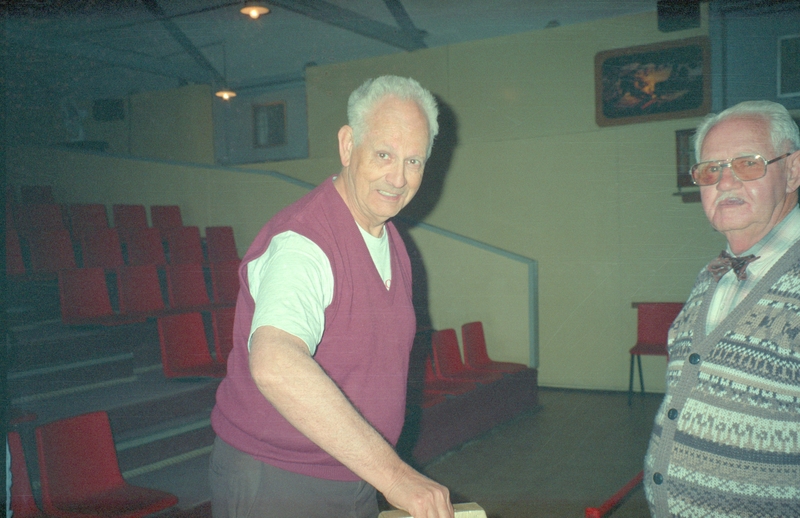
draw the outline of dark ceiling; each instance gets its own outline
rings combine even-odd
[[[54,99],[70,97],[97,99],[120,97],[134,93],[198,83],[245,88],[301,81],[306,66],[328,64],[533,30],[655,10],[656,0],[271,0],[265,3],[272,12],[254,21],[239,12],[244,1],[202,0],[42,0],[10,3],[4,25],[7,43],[6,90],[23,96],[47,95]]]

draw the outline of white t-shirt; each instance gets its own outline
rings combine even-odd
[[[324,310],[332,303],[334,284],[333,273],[327,256],[316,244],[304,236],[291,231],[287,231],[273,237],[265,253],[248,263],[248,280],[250,292],[255,302],[255,307],[249,339],[258,327],[269,325],[278,328],[303,340],[313,356],[321,340],[325,325]],[[388,290],[391,282],[391,268],[388,238],[386,231],[376,238],[359,227],[377,270]]]

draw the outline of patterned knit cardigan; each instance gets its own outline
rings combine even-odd
[[[799,241],[773,266],[740,304],[706,337],[705,319],[717,283],[707,271],[701,272],[687,302],[670,330],[666,396],[657,414],[645,462],[645,491],[653,517],[679,516],[800,517],[800,245]]]

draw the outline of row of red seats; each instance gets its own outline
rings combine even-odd
[[[427,408],[444,401],[446,397],[464,394],[476,388],[478,384],[489,384],[499,380],[505,375],[527,369],[526,365],[509,362],[500,362],[491,360],[487,352],[484,332],[482,323],[478,321],[465,324],[461,327],[464,356],[463,361],[455,328],[433,331],[431,338],[431,355],[425,363],[422,387],[422,407]]]
[[[239,259],[232,228],[228,226],[206,227],[206,244],[207,254],[204,254],[198,227],[174,227],[162,235],[158,229],[150,228],[128,229],[121,233],[115,228],[93,228],[84,232],[77,246],[66,229],[31,234],[25,242],[27,254],[23,254],[23,248],[17,233],[12,229],[7,229],[6,270],[9,276],[20,276],[28,273],[46,276],[64,269],[79,267],[76,257],[80,255],[82,266],[111,269],[126,265],[157,265],[188,263],[212,263]],[[24,256],[28,256],[27,266]]]
[[[239,261],[212,262],[208,269],[210,277],[211,297],[209,295],[203,266],[197,263],[168,265],[164,268],[166,280],[166,297],[162,289],[156,265],[121,266],[113,270],[109,276],[104,268],[80,268],[60,270],[58,274],[58,284],[62,321],[69,325],[115,325],[140,321],[177,312],[205,310],[234,305],[239,289],[238,272]],[[115,291],[117,304],[113,305],[111,294]],[[111,278],[111,290],[106,277]]]
[[[107,413],[99,411],[62,419],[36,427],[35,433],[43,514],[34,498],[21,439],[18,431],[8,431],[7,441],[11,458],[11,508],[15,518],[64,517],[82,517],[93,516],[134,518],[142,517],[175,506],[179,501],[175,495],[163,491],[132,485],[125,481],[120,471],[116,450]]]
[[[41,203],[43,204],[7,205],[7,226],[14,226],[23,237],[34,232],[68,229],[75,240],[79,239],[85,230],[96,228],[110,228],[105,205],[97,203],[82,203],[66,205],[54,203]],[[113,208],[114,228],[149,228],[144,205],[135,205],[115,204]],[[183,226],[180,207],[176,205],[155,205],[150,207],[152,227],[164,231]]]

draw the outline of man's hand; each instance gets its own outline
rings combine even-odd
[[[312,441],[382,493],[391,504],[408,512],[416,518],[454,518],[454,513],[447,489],[419,473],[401,460],[392,447],[357,411],[336,385],[310,355],[309,349],[302,340],[270,325],[258,328],[253,334],[250,355],[250,371],[260,391],[291,424]]]
[[[390,488],[383,493],[389,503],[396,507],[405,511],[415,518],[454,518],[454,510],[449,495],[448,489],[414,470],[409,465],[405,465]]]

